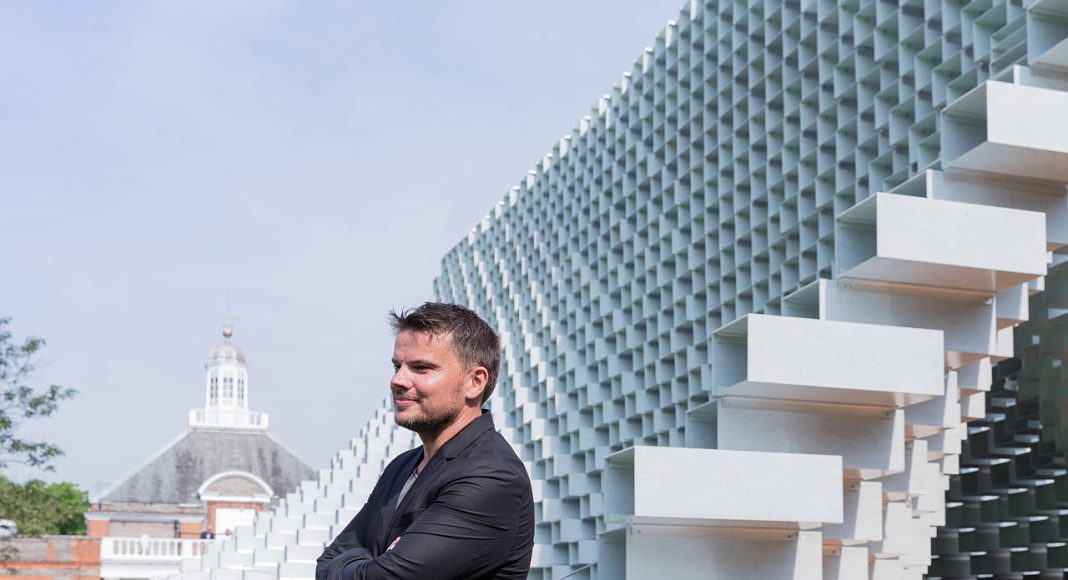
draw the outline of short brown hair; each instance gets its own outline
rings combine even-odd
[[[500,360],[500,341],[498,336],[485,320],[469,309],[456,304],[427,302],[417,308],[404,310],[399,313],[391,311],[389,315],[389,322],[395,334],[405,331],[422,332],[434,337],[448,338],[452,349],[467,370],[475,366],[482,366],[487,370],[488,376],[481,402],[485,402],[494,390],[499,372]]]

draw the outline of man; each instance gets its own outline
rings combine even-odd
[[[490,413],[481,408],[495,387],[499,366],[500,342],[490,326],[470,310],[453,304],[427,303],[413,310],[390,314],[395,337],[391,387],[397,424],[416,432],[424,444],[399,456],[387,466],[363,508],[318,559],[316,580],[412,579],[526,579],[533,547],[534,519],[531,485],[525,467],[495,428]]]

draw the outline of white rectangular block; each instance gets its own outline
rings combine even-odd
[[[599,568],[606,578],[658,579],[663,578],[698,578],[712,580],[758,579],[763,580],[815,580],[823,577],[823,559],[821,534],[817,532],[795,532],[790,539],[768,540],[722,537],[707,529],[677,528],[670,526],[637,526],[626,530],[625,547],[625,563],[607,561],[603,550]],[[621,567],[626,575],[617,573]]]
[[[905,412],[899,409],[875,414],[832,414],[808,412],[797,412],[745,407],[747,399],[721,398],[717,421],[719,449],[837,455],[842,457],[844,474],[849,479],[868,479],[902,471],[905,467]]]
[[[989,391],[992,384],[992,366],[989,358],[984,358],[975,362],[957,369],[957,383],[961,395],[967,395],[982,391]]]
[[[898,559],[874,559],[870,565],[870,576],[871,580],[911,580],[906,574],[904,566]]]
[[[863,279],[950,289],[997,293],[1044,275],[1046,271],[1045,215],[1035,212],[879,192],[839,215],[835,241],[837,270],[841,278]],[[1005,230],[1014,231],[1014,236],[1001,235]]]
[[[869,560],[867,548],[858,546],[844,546],[834,550],[831,554],[824,556],[823,580],[866,580],[869,575]]]
[[[893,501],[903,501],[910,496],[914,497],[931,488],[930,478],[938,476],[938,470],[930,471],[928,441],[921,439],[916,439],[908,443],[906,469],[902,472],[881,478],[882,492],[889,499]]]
[[[838,540],[845,546],[856,545],[881,540],[883,529],[882,515],[883,511],[883,502],[882,485],[877,482],[854,482],[846,484],[844,492],[844,523],[825,525],[821,530],[826,540]],[[867,549],[864,547],[865,569],[867,561]]]
[[[995,298],[997,317],[997,325],[999,330],[1018,324],[1029,319],[1029,292],[1026,284],[1021,284],[998,294]]]
[[[1064,194],[1064,183],[1016,180],[994,179],[987,173],[979,173],[949,169],[945,171],[927,170],[922,178],[925,191],[920,194],[930,198],[1041,212],[1046,218],[1047,249],[1053,250],[1068,243],[1068,198]]]
[[[944,166],[1000,173],[1053,181],[1068,182],[1068,118],[1063,114],[1068,108],[1068,92],[991,80],[977,87],[944,108],[942,137]],[[1042,119],[1042,123],[1035,123],[1032,119]]]
[[[751,314],[716,331],[711,354],[715,384],[718,395],[898,407],[940,396],[943,391],[943,334],[932,330]]]
[[[884,524],[883,541],[872,544],[872,552],[878,557],[893,557],[908,553],[913,545],[913,535],[914,528],[910,509],[905,502],[890,501],[886,503],[884,514]]]
[[[904,408],[907,432],[909,438],[917,438],[930,437],[943,430],[958,426],[960,422],[960,414],[959,391],[957,385],[958,378],[956,372],[948,372],[946,376],[946,395]]]
[[[968,421],[985,418],[986,414],[986,398],[985,393],[980,392],[975,394],[969,395],[961,398],[961,416],[964,421]]]
[[[952,428],[927,437],[929,448],[928,458],[932,461],[936,461],[947,455],[959,455],[962,451],[961,435],[962,429],[962,425],[958,425]]]
[[[913,528],[911,536],[912,540],[912,544],[910,548],[901,558],[902,563],[906,566],[929,566],[931,563],[931,539],[934,535],[934,529],[923,521],[919,519],[914,518],[911,523]]]
[[[605,519],[608,524],[623,525],[647,523],[744,528],[807,528],[819,523],[841,523],[843,516],[842,462],[838,456],[657,447],[633,447],[608,456],[605,467]]]
[[[913,327],[942,331],[944,339],[944,364],[953,369],[972,364],[997,352],[995,306],[987,301],[956,301],[928,296],[893,293],[872,289],[859,282],[837,281],[820,281],[818,286],[819,298],[819,315],[822,319]]]

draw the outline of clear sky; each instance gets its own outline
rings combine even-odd
[[[223,315],[238,316],[234,339],[249,360],[251,407],[271,414],[272,434],[314,468],[323,467],[355,434],[387,394],[392,344],[385,313],[429,299],[441,259],[622,76],[682,5],[682,0],[390,1],[98,2],[16,1],[0,3],[0,313],[11,317],[16,336],[37,335],[49,342],[38,361],[37,380],[81,390],[49,420],[26,424],[24,432],[57,443],[68,453],[48,479],[70,480],[95,491],[121,477],[185,429],[188,409],[202,406],[205,357],[220,340]],[[15,471],[17,480],[43,474]]]

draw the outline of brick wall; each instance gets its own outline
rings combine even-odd
[[[200,535],[204,528],[203,522],[181,522],[179,525],[179,538],[184,539],[196,539],[200,537]]]
[[[86,523],[87,536],[94,537],[104,537],[109,535],[109,521],[105,520],[88,520],[87,518]]]
[[[0,546],[18,551],[7,565],[13,572],[5,577],[14,580],[45,580],[49,579],[78,580],[100,579],[100,538],[77,536],[44,536],[35,538],[18,537],[1,540]]]
[[[161,522],[125,521],[111,521],[109,525],[109,536],[120,537],[134,537],[147,536],[155,538],[175,538],[179,528],[177,521]]]

